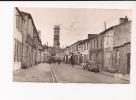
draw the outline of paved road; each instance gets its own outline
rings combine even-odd
[[[21,69],[14,73],[13,76],[13,80],[16,82],[46,82],[53,83],[51,82],[58,83],[104,83],[108,84],[113,83],[130,83],[127,81],[123,80],[114,78],[114,77],[104,75],[97,73],[86,71],[80,68],[74,67],[68,64],[63,64],[57,65],[59,64],[53,64],[50,66],[49,64],[43,63],[29,68],[27,69]]]
[[[54,65],[51,66],[55,75],[57,82],[66,83],[104,83],[109,84],[114,83],[112,84],[119,83],[130,83],[127,81],[119,79],[109,76],[104,75],[97,73],[86,71],[80,68],[72,67],[71,65],[67,64],[63,64],[57,65],[58,64]]]

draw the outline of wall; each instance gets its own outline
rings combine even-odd
[[[20,15],[19,11],[16,9],[14,11],[14,24],[15,22],[14,27],[14,34],[13,32],[14,39],[14,43],[13,41],[14,45],[13,43],[14,53],[13,52],[14,56],[14,60],[13,67],[13,71],[15,71],[21,68],[21,64],[22,50],[22,33],[23,35],[22,30],[22,23],[23,21],[21,16]]]
[[[103,65],[104,69],[104,70],[111,71],[113,71],[112,66],[112,62],[113,56],[112,58],[113,54],[112,56],[113,46],[113,31],[114,33],[113,28],[110,29],[106,31],[105,30],[104,37],[104,67]]]
[[[28,34],[32,39],[33,37],[33,32],[34,34],[33,29],[34,27],[32,23],[32,20],[29,16],[28,25]]]
[[[113,67],[120,73],[127,73],[127,54],[130,53],[131,55],[130,49],[131,51],[131,21],[124,23],[119,25],[115,27],[114,28],[114,43],[113,47],[114,45],[113,60]],[[118,50],[118,55],[117,53]]]
[[[114,56],[113,63],[113,67],[117,69],[116,70],[120,73],[127,73],[127,54],[130,53],[131,55],[131,50],[130,49],[131,45],[129,44],[127,44],[118,48],[115,48],[114,51]],[[117,57],[116,53],[117,49],[119,53],[119,59],[118,60],[119,64],[117,64]]]
[[[27,35],[28,23],[28,17],[26,16],[24,16],[24,14],[20,12],[22,14],[24,21],[23,26],[22,24],[23,31],[22,29],[23,34],[22,41],[23,45],[22,46],[22,68],[26,68],[26,64],[27,60],[26,62],[27,56],[27,47],[26,43],[27,39]]]
[[[80,53],[80,54],[78,54],[81,56],[81,55],[80,55],[81,53],[82,55],[82,59],[82,61],[85,62],[89,60],[89,40],[86,41],[81,44]],[[80,57],[77,58],[80,58],[81,60],[81,57]]]
[[[23,12],[20,11],[21,14],[24,20],[23,27],[22,25],[23,31],[23,45],[22,60],[22,67],[25,68],[29,67],[34,65],[34,61],[32,60],[34,60],[33,55],[34,57],[33,48],[33,40],[34,26],[32,22],[32,18],[30,14]]]
[[[123,24],[117,25],[119,26],[114,27],[114,42],[113,46],[115,47],[119,46],[124,45],[124,43],[132,42],[131,41],[131,21],[130,21],[128,22],[127,22]]]
[[[102,58],[103,60],[102,55],[102,51],[98,51],[100,52],[97,52],[97,60],[96,60],[98,65],[101,70],[103,66],[102,65]]]
[[[96,61],[96,62],[98,65],[101,70],[102,68],[102,58],[103,60],[102,55],[103,54],[102,51],[103,51],[102,44],[102,39],[101,35],[96,34],[98,35],[90,39],[89,46],[89,60]]]
[[[44,62],[44,58],[45,58],[44,52],[42,52],[43,48],[41,41],[38,36],[37,30],[34,24],[32,17],[29,13],[26,13],[18,10],[20,9],[16,8],[14,13],[14,24],[15,22],[14,27],[14,67],[17,67],[13,69],[15,70],[19,68],[27,68],[34,65],[39,63]]]

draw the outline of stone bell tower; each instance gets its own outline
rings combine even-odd
[[[60,46],[59,34],[60,32],[60,25],[55,25],[54,28],[54,46],[55,48],[59,48]]]

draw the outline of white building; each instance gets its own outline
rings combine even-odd
[[[15,7],[14,14],[14,24],[15,22],[14,27],[14,35],[13,33],[14,39],[14,46],[13,44],[14,50],[14,62],[13,67],[14,65],[13,70],[14,71],[15,71],[21,68],[21,63],[22,49],[22,33],[23,35],[22,30],[22,25],[24,22],[23,18],[22,18],[20,13],[18,9],[16,8]]]

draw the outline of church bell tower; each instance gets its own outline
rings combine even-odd
[[[54,28],[54,46],[55,48],[59,48],[60,46],[59,36],[60,30],[60,26],[59,25],[55,25]]]

